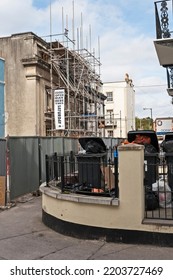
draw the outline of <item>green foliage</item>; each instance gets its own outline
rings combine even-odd
[[[136,117],[135,120],[136,126],[136,130],[147,130],[152,129],[152,119],[150,117],[139,119],[141,118]]]

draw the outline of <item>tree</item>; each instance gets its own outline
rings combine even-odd
[[[136,130],[150,130],[151,128],[151,119],[150,117],[139,119],[141,118],[136,117],[135,120],[136,126]]]

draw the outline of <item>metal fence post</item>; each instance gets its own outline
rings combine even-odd
[[[60,160],[61,162],[61,191],[63,192],[65,184],[64,171],[64,156],[61,156]]]
[[[54,172],[55,180],[58,181],[58,164],[57,159],[58,161],[57,157],[57,153],[55,152],[53,156],[53,160]]]
[[[118,184],[119,186],[118,181],[118,155],[117,148],[116,146],[116,151],[114,153],[114,166],[115,180],[115,197],[118,198],[119,196],[119,188]]]
[[[48,155],[45,155],[46,167],[46,185],[48,188],[49,176],[49,159]]]
[[[39,184],[43,183],[42,182],[42,168],[41,153],[41,144],[40,137],[38,137],[38,162],[39,160],[38,165],[38,167],[39,171],[38,169],[39,175]]]

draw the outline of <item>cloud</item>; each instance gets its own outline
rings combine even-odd
[[[159,64],[153,42],[155,36],[154,1],[147,0],[143,1],[135,0],[94,0],[76,0],[72,1],[66,0],[52,0],[51,14],[52,34],[61,34],[66,26],[69,30],[69,37],[73,40],[73,2],[74,4],[74,27],[76,46],[82,41],[84,47],[91,48],[91,52],[95,51],[95,56],[99,57],[99,48],[100,46],[101,70],[101,77],[103,82],[124,80],[125,73],[129,74],[133,82],[136,93],[136,114],[141,117],[147,113],[140,108],[147,107],[153,107],[153,113],[154,117],[165,115],[172,115],[172,109],[171,100],[166,91],[166,86],[160,87],[166,84],[166,72]],[[19,0],[8,0],[0,2],[0,37],[22,32],[31,31],[41,36],[50,34],[50,13],[49,0],[27,0],[23,1]],[[82,38],[78,41],[78,35],[82,34]],[[61,40],[61,35],[55,39]]]

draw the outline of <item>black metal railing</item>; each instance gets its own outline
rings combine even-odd
[[[60,174],[60,170],[59,172],[58,167],[60,167],[57,163],[57,155],[58,154],[54,153],[50,155],[45,155],[46,171],[46,184],[48,187],[49,182],[53,181],[57,181],[58,179],[58,174]]]
[[[171,36],[170,25],[169,21],[170,17],[170,12],[172,8],[172,0],[166,0],[164,1],[157,1],[153,4],[155,4],[155,11],[156,29],[156,37],[157,39],[166,38],[170,38]]]
[[[47,187],[54,187],[59,189],[63,193],[70,194],[74,193],[84,195],[93,195],[119,198],[119,177],[118,158],[116,155],[113,161],[109,158],[107,161],[107,157],[100,155],[97,157],[90,155],[87,156],[79,155],[80,159],[72,153],[68,156],[59,156],[55,153],[51,155],[46,155],[46,183]],[[145,219],[154,219],[173,220],[173,153],[164,153],[164,156],[158,153],[144,154],[144,175],[145,211]]]
[[[96,156],[88,155],[82,155],[74,156],[72,152],[69,156],[57,156],[57,153],[50,155],[46,155],[46,183],[47,187],[52,186],[60,189],[62,193],[75,193],[89,195],[112,197],[118,198],[119,194],[118,183],[119,182],[118,175],[118,159],[116,156],[113,161],[109,158],[107,161],[107,155],[103,154],[95,155]]]
[[[171,0],[166,0],[164,1],[156,1],[155,4],[155,11],[156,31],[156,38],[159,39],[167,39],[172,37],[172,21],[173,5],[173,1]],[[168,92],[172,97],[173,81],[173,66],[171,62],[167,65],[162,65],[167,68],[166,69],[167,81],[168,87]],[[167,40],[158,44],[162,44],[165,46],[170,47],[170,42],[166,42]],[[171,22],[171,27],[170,25]]]
[[[173,153],[165,153],[162,157],[159,155],[152,155],[152,162],[151,159],[145,161],[145,177],[144,181],[145,195],[145,218],[151,219],[155,219],[172,220],[173,218]],[[150,183],[147,183],[146,177],[149,178]]]

